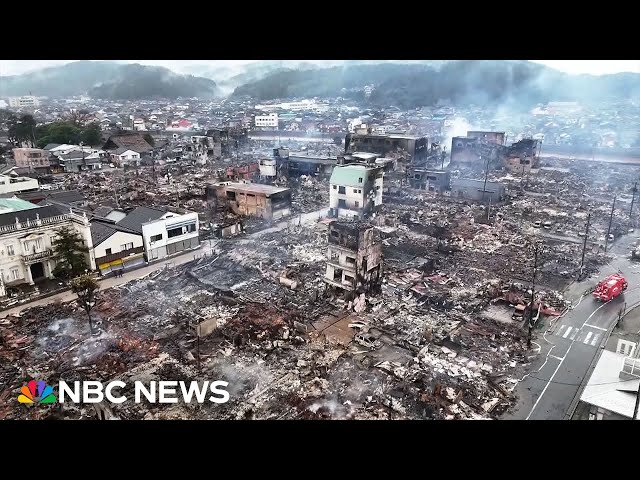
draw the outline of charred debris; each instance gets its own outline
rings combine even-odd
[[[589,275],[608,259],[603,249],[613,191],[629,192],[635,175],[630,167],[549,160],[524,174],[490,170],[488,179],[503,186],[505,194],[493,203],[416,189],[401,181],[401,188],[385,185],[383,205],[365,221],[326,219],[330,188],[327,177],[279,178],[271,184],[290,190],[291,214],[277,221],[237,215],[223,203],[208,197],[206,185],[228,181],[227,169],[191,166],[159,172],[147,167],[125,174],[84,173],[66,176],[65,188],[81,191],[91,203],[123,208],[144,204],[172,204],[198,212],[211,229],[201,252],[192,262],[175,267],[165,266],[146,277],[101,292],[92,313],[101,335],[88,335],[84,313],[77,302],[32,307],[0,319],[0,418],[252,419],[496,419],[516,402],[513,389],[536,353],[527,349],[525,319],[531,299],[532,245],[544,244],[532,307],[542,315],[559,316],[568,306],[561,293],[579,274],[586,216],[592,214],[583,273]],[[224,405],[186,404],[56,405],[42,409],[16,408],[11,400],[26,380],[33,378],[55,381],[137,379],[174,380],[223,379],[229,382],[230,401]],[[614,212],[612,233],[618,237],[636,225],[623,206]],[[451,177],[484,181],[487,172],[464,166],[450,169]],[[243,225],[223,235],[220,225]]]

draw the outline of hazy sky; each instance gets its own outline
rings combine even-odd
[[[535,62],[541,63],[564,72],[574,74],[587,73],[597,75],[624,72],[633,72],[640,73],[640,60],[535,60]],[[0,75],[13,75],[32,71],[51,66],[67,63],[72,60],[0,60]],[[205,65],[209,63],[225,64],[231,66],[254,62],[250,60],[222,60],[218,61],[194,60],[126,60],[122,62],[164,66],[178,72],[193,65]]]

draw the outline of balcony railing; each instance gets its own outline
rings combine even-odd
[[[623,366],[619,376],[622,378],[632,379],[635,378],[640,378],[640,358],[626,357],[623,362]]]
[[[31,262],[40,260],[48,258],[52,256],[53,255],[53,251],[51,249],[47,249],[46,251],[33,253],[31,254],[23,255],[23,260],[26,262]]]
[[[18,222],[8,225],[0,226],[0,234],[25,229],[35,228],[62,223],[71,220],[84,222],[86,219],[79,215],[72,213],[63,214],[41,219],[39,218],[32,220],[27,219],[25,222]]]
[[[144,246],[135,247],[134,248],[119,252],[106,255],[95,259],[96,265],[100,265],[111,262],[121,259],[125,259],[130,256],[135,254],[144,253]]]

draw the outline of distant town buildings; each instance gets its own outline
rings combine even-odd
[[[40,102],[38,98],[34,96],[28,95],[30,96],[10,97],[9,100],[9,107],[14,108],[34,108],[39,106]]]

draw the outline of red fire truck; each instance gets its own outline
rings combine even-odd
[[[601,300],[606,302],[619,295],[627,289],[628,283],[624,277],[618,273],[609,276],[597,284],[592,294],[594,298]]]

